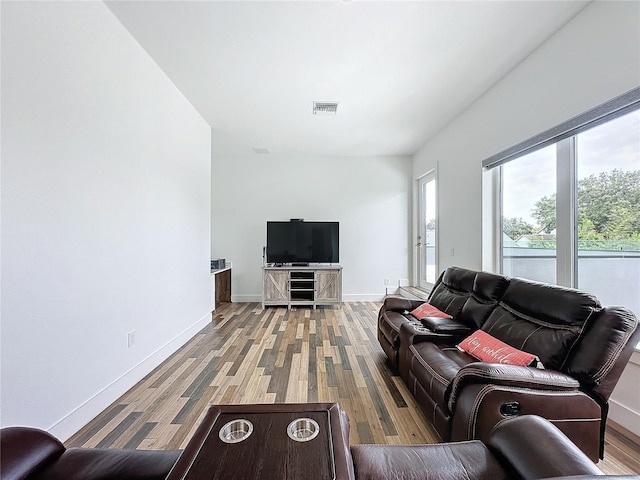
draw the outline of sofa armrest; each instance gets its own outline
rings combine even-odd
[[[589,474],[587,475],[575,475],[552,477],[548,477],[543,480],[640,480],[640,475],[622,474],[618,475],[600,474]]]
[[[401,480],[444,479],[499,479],[506,478],[505,471],[486,445],[479,441],[444,443],[421,445],[352,445],[351,449],[354,466],[356,480]]]
[[[443,329],[439,329],[435,331],[428,327],[422,322],[416,320],[406,322],[401,325],[399,334],[401,339],[401,344],[408,346],[419,343],[426,342],[430,342],[442,345],[448,345],[453,346],[467,334],[467,330]]]
[[[407,360],[409,347],[416,344],[426,342],[430,342],[440,346],[452,346],[462,337],[458,332],[436,333],[423,326],[419,321],[414,322],[406,322],[401,325],[399,335],[400,340],[399,351],[399,363],[398,368],[401,378],[408,383],[409,362]]]
[[[70,448],[55,462],[49,465],[30,478],[34,480],[92,480],[115,479],[120,478],[130,480],[164,480],[167,476],[181,454],[181,451],[171,450],[134,450],[87,448]]]
[[[15,426],[0,429],[0,477],[8,479],[27,479],[47,465],[57,460],[65,451],[64,445],[56,438],[46,431],[29,427]]]
[[[487,445],[493,454],[500,459],[503,466],[509,466],[513,473],[524,480],[551,477],[562,477],[570,475],[601,475],[602,471],[562,432],[546,419],[535,415],[526,415],[508,419],[496,425],[489,435]]]
[[[397,296],[389,296],[385,298],[381,311],[389,311],[387,310],[402,312],[406,311],[410,312],[420,305],[426,301],[424,300],[417,300],[409,299],[405,297]]]
[[[420,320],[423,326],[436,333],[446,333],[458,335],[469,334],[473,329],[468,325],[452,318],[432,317],[426,317]]]
[[[580,385],[578,381],[572,377],[557,371],[540,369],[533,367],[519,366],[504,364],[479,362],[475,362],[462,367],[452,382],[448,405],[450,411],[454,411],[456,400],[465,386],[475,384],[487,384],[526,388],[541,390],[564,391],[577,391]]]

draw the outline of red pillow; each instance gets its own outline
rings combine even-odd
[[[441,311],[432,305],[427,302],[425,302],[410,312],[413,316],[419,320],[429,317],[452,318],[452,316],[445,313]]]
[[[532,354],[517,349],[501,341],[481,330],[478,330],[462,341],[456,346],[459,350],[463,351],[484,362],[497,363],[521,366],[536,366],[539,368],[544,368],[540,362],[538,357]]]

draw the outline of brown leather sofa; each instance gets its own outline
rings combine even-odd
[[[548,421],[540,417],[528,415],[505,420],[495,427],[484,441],[476,440],[426,445],[352,445],[351,450],[356,480],[390,480],[463,479],[471,480],[536,479],[554,477],[560,478],[568,476],[600,476],[603,472],[563,434]]]
[[[603,476],[601,470],[563,434],[548,421],[539,417],[528,415],[505,420],[495,427],[486,439],[427,445],[354,445],[349,448],[347,440],[335,453],[336,478],[360,480],[388,480],[463,479],[470,480],[535,479],[551,477],[562,478],[569,476]],[[179,460],[180,451],[153,451],[77,448],[67,450],[56,438],[41,430],[24,427],[11,427],[0,430],[0,479],[5,480],[62,480],[156,480],[165,479],[171,473],[172,478],[211,478],[212,473],[200,470],[192,476],[180,467],[180,463],[190,465],[194,457],[186,450]],[[337,429],[348,439],[349,425],[348,418],[336,403],[340,416],[334,416]],[[312,472],[303,472],[303,476],[292,474],[291,478],[313,478]],[[337,471],[338,464],[346,463],[348,468]],[[207,432],[200,431],[195,437]]]
[[[46,431],[28,427],[7,427],[0,430],[0,479],[5,480],[113,480],[117,479],[138,480],[158,480],[165,479],[181,453],[180,451],[163,451],[75,448],[66,449],[60,441]]]
[[[419,323],[408,313],[424,301],[391,296],[385,300],[378,317],[378,339],[392,366],[399,374],[443,440],[456,441],[483,438],[500,422],[508,417],[529,414],[539,415],[550,420],[596,462],[604,453],[604,432],[608,410],[608,400],[640,337],[637,319],[630,310],[620,307],[603,307],[595,296],[577,290],[451,266],[438,279],[428,299],[429,303],[452,316],[452,319],[429,319]],[[454,346],[478,328],[510,345],[538,356],[546,369],[479,362]]]

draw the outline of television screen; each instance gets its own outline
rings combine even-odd
[[[267,241],[266,254],[268,263],[291,263],[296,264],[319,263],[339,263],[339,222],[269,221],[267,225]]]

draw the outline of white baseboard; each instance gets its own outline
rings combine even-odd
[[[640,414],[610,398],[609,405],[609,419],[638,436],[640,436]]]
[[[640,351],[636,348],[631,357],[629,362],[609,400],[609,418],[613,421],[636,435],[640,436],[640,398],[637,393],[638,383],[640,379]]]
[[[385,295],[380,293],[376,294],[351,294],[343,295],[343,302],[383,302]]]
[[[262,296],[260,295],[233,295],[232,293],[231,300],[234,303],[254,303],[256,302],[261,303],[262,301]]]
[[[47,430],[63,442],[67,440],[148,374],[161,363],[181,347],[211,321],[211,312],[207,314],[176,336],[110,384],[80,405],[49,428]]]

